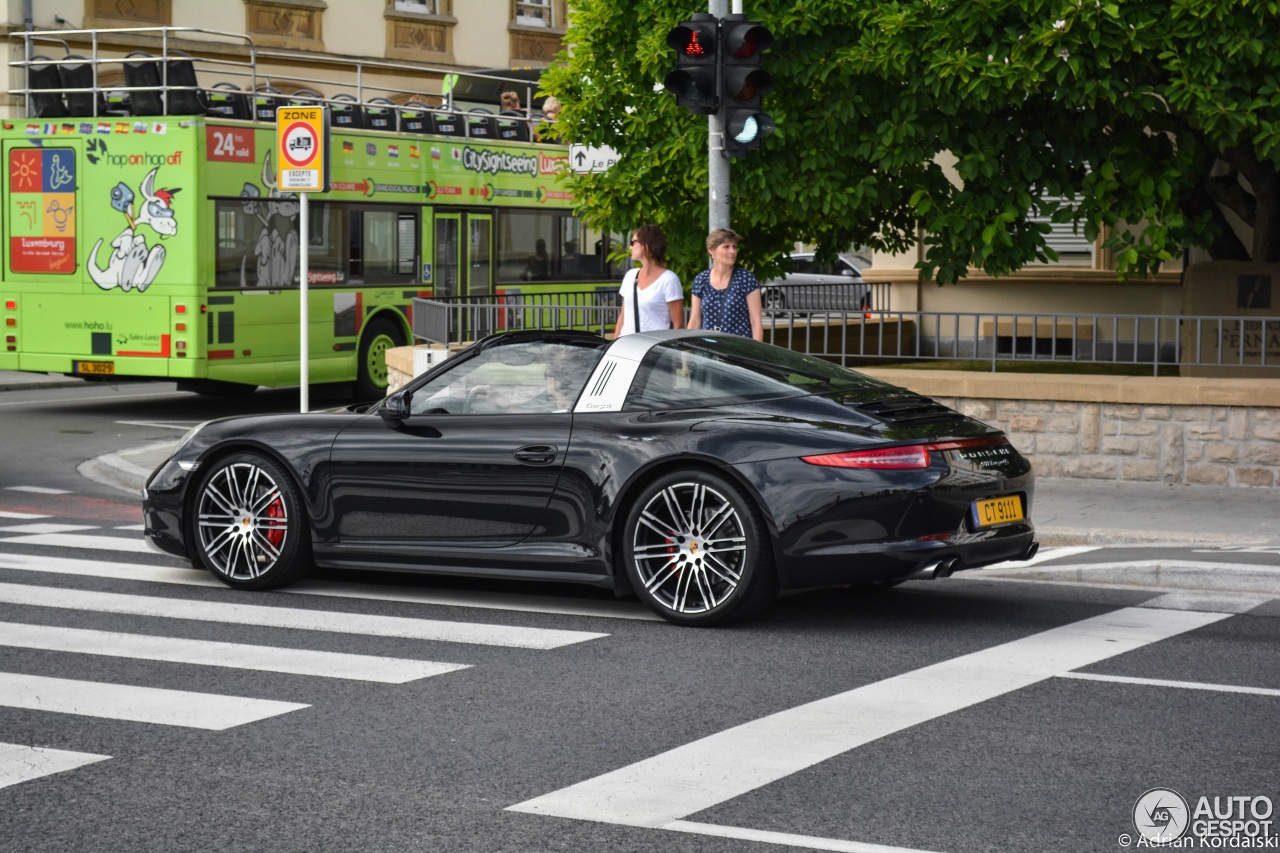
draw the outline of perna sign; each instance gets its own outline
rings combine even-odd
[[[329,111],[323,107],[302,107],[291,106],[277,108],[277,146],[279,165],[278,189],[293,192],[326,192],[329,188]]]

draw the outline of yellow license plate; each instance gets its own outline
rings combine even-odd
[[[972,516],[975,527],[982,528],[1023,520],[1024,516],[1021,498],[1017,495],[975,501],[972,507]]]
[[[79,374],[111,375],[115,374],[114,363],[110,362],[90,361],[76,361],[75,372]]]

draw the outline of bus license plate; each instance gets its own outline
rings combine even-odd
[[[75,372],[79,374],[110,375],[114,375],[115,371],[113,362],[90,361],[78,361],[75,366]]]
[[[975,501],[972,507],[972,516],[975,527],[981,528],[1023,520],[1024,516],[1020,496],[1012,495],[1004,497]]]

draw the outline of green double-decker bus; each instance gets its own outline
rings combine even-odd
[[[569,157],[565,146],[499,138],[492,117],[473,135],[461,110],[384,107],[381,128],[334,124],[330,135],[330,190],[310,195],[307,234],[299,233],[299,199],[279,189],[276,124],[242,112],[135,115],[95,108],[90,116],[59,108],[42,109],[50,95],[27,83],[28,117],[6,119],[0,132],[4,195],[0,303],[5,338],[0,369],[176,381],[184,389],[212,394],[299,384],[300,244],[308,255],[308,372],[312,383],[354,382],[357,398],[380,397],[386,386],[385,350],[411,342],[412,298],[616,289],[615,271],[608,265],[609,236],[588,228],[572,213],[573,200],[557,176]],[[438,119],[453,115],[461,128]]]

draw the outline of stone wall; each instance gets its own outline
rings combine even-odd
[[[959,411],[1005,430],[1014,444],[1031,459],[1038,476],[1250,487],[1280,487],[1280,380],[1255,380],[1130,377],[1075,377],[1022,374],[957,374],[944,371],[866,370],[871,374],[927,395]]]

